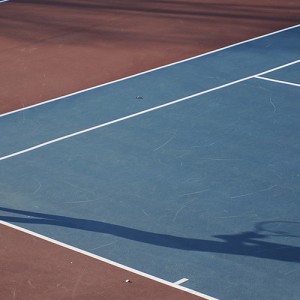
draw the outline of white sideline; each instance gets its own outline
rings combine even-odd
[[[45,236],[23,228],[9,223],[4,221],[0,220],[0,224],[14,229],[36,237],[49,242],[65,248],[90,257],[109,264],[122,269],[136,274],[155,281],[168,286],[178,289],[197,296],[204,298],[208,300],[217,300],[217,299],[202,293],[193,290],[179,285],[175,283],[170,282],[151,275],[137,270],[118,263],[102,257],[88,252],[72,246],[58,241]]]
[[[286,31],[291,30],[300,26],[300,24],[289,27],[273,32],[260,36],[250,39],[237,43],[217,49],[212,51],[179,61],[155,68],[142,72],[129,76],[119,79],[82,90],[72,93],[55,98],[32,105],[11,111],[6,113],[0,114],[0,118],[8,115],[43,105],[59,100],[72,96],[85,92],[98,88],[109,85],[126,80],[132,78],[152,72],[157,70],[165,68],[192,60],[225,50],[230,48],[250,42],[255,40],[264,38],[273,35]]]
[[[274,68],[273,68],[263,72],[234,81],[204,91],[182,98],[145,110],[123,117],[104,123],[82,130],[42,143],[29,148],[0,157],[0,161],[32,151],[46,146],[78,135],[85,133],[116,123],[129,119],[133,118],[137,116],[169,106],[199,96],[218,90],[222,89],[229,86],[245,81],[258,76],[263,75],[268,73],[300,62],[300,59]]]

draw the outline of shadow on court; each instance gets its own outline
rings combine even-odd
[[[135,41],[172,43],[176,44],[185,43],[199,44],[208,39],[207,32],[202,35],[200,28],[207,27],[212,31],[215,23],[220,23],[225,28],[233,25],[241,30],[245,29],[262,27],[267,28],[271,31],[278,26],[283,28],[300,22],[300,6],[292,1],[287,1],[283,4],[278,0],[269,1],[255,0],[250,4],[244,1],[238,0],[222,3],[211,1],[198,1],[194,0],[186,1],[168,1],[132,0],[128,1],[118,0],[55,0],[51,1],[27,0],[21,1],[12,1],[16,4],[23,5],[25,9],[21,13],[15,12],[13,5],[11,14],[7,12],[0,14],[1,22],[1,29],[0,36],[7,36],[18,40],[33,41],[41,41],[49,43],[78,44],[85,42],[93,43],[99,40],[111,40],[121,42]],[[227,31],[220,35],[220,27],[217,39],[223,39],[225,35],[229,35]],[[164,27],[171,26],[170,31],[165,32]],[[236,31],[235,35],[240,34]],[[58,36],[62,38],[57,40]]]
[[[216,241],[200,239],[187,238],[170,235],[149,232],[118,225],[97,221],[67,217],[6,208],[0,208],[1,211],[15,214],[23,216],[0,216],[0,220],[14,223],[51,225],[77,229],[87,231],[96,232],[113,235],[119,237],[135,241],[163,247],[172,248],[183,250],[217,253],[255,257],[283,261],[296,262],[300,262],[300,247],[270,242],[266,241],[268,237],[274,235],[274,230],[272,234],[261,234],[260,232],[264,226],[268,226],[267,222],[257,223],[254,231],[245,232],[229,235],[215,235],[214,238],[217,238],[221,241]],[[287,237],[299,237],[299,234],[294,235],[286,232],[275,231],[275,234]],[[282,224],[295,225],[299,227],[299,223],[289,222],[280,222],[279,220],[278,224]]]
[[[4,113],[115,80],[198,55],[300,23],[300,4],[292,0],[253,0],[249,3],[244,0],[125,0],[12,0],[1,4],[0,15],[0,59],[1,63],[0,80],[1,84],[0,95],[0,113]]]

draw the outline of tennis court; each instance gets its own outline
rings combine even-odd
[[[32,96],[33,102],[21,108],[17,100],[9,110],[4,104],[0,120],[0,176],[1,262],[3,273],[0,296],[7,299],[52,299],[298,299],[300,292],[300,242],[299,210],[300,179],[300,24],[288,27],[191,57],[76,91],[44,101],[37,101],[39,92]],[[23,6],[31,1],[19,1]],[[0,5],[14,5],[14,1]],[[29,88],[28,96],[35,91]]]

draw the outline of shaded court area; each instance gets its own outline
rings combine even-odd
[[[298,0],[288,0],[283,2],[279,0],[267,0],[246,2],[241,0],[214,1],[210,0],[162,1],[79,0],[14,0],[0,4],[0,62],[1,66],[0,77],[0,113],[6,112],[124,77],[157,67],[264,34],[299,23],[300,8]]]

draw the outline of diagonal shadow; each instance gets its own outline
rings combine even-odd
[[[135,13],[140,13],[157,14],[169,16],[181,16],[193,16],[197,17],[202,16],[211,17],[234,18],[249,19],[253,19],[257,20],[266,19],[281,21],[292,21],[296,22],[299,18],[291,19],[279,14],[275,16],[270,13],[262,16],[258,13],[265,10],[280,10],[280,11],[290,8],[282,5],[277,6],[273,4],[268,6],[264,5],[254,5],[250,6],[246,4],[234,4],[228,3],[224,4],[220,3],[207,3],[203,1],[199,3],[184,1],[179,2],[175,1],[171,2],[157,1],[153,5],[153,1],[114,1],[110,0],[102,1],[97,0],[87,1],[53,0],[44,0],[43,2],[35,0],[22,0],[22,3],[44,5],[60,7],[66,7],[70,9],[81,9],[102,10]],[[293,9],[299,9],[299,6],[292,6]]]
[[[271,259],[276,260],[300,263],[300,247],[287,245],[265,241],[261,240],[268,237],[268,235],[264,235],[255,231],[244,232],[230,235],[215,235],[214,237],[221,240],[217,241],[180,237],[171,235],[149,232],[99,221],[67,217],[56,215],[32,212],[28,211],[0,207],[0,211],[21,215],[24,217],[8,216],[0,216],[0,220],[16,223],[52,225],[94,232],[109,234],[119,237],[135,241],[163,247],[171,248],[190,251],[196,251],[246,256]]]
[[[277,0],[269,5],[240,3],[193,1],[166,1],[132,0],[128,1],[114,0],[46,0],[42,1],[36,0],[20,0],[13,3],[27,6],[32,9],[28,11],[18,10],[0,14],[0,21],[1,27],[0,36],[5,36],[19,40],[30,41],[43,41],[49,43],[55,43],[57,37],[65,44],[92,42],[96,40],[123,41],[135,41],[140,40],[144,42],[167,42],[177,44],[198,41],[202,43],[204,36],[200,41],[197,26],[208,26],[213,29],[213,24],[220,21],[223,25],[234,24],[238,27],[243,25],[247,20],[249,27],[262,27],[262,22],[271,24],[285,24],[286,28],[290,24],[298,24],[300,20],[299,15],[300,5],[291,3],[283,5]],[[162,20],[167,20],[176,26],[171,34],[157,34],[158,28],[152,32],[144,28],[143,24],[131,22],[138,16],[143,16],[145,21],[151,28]],[[194,20],[193,26],[185,27],[184,34],[179,34],[181,26],[177,25]],[[222,33],[217,37],[222,40]]]

